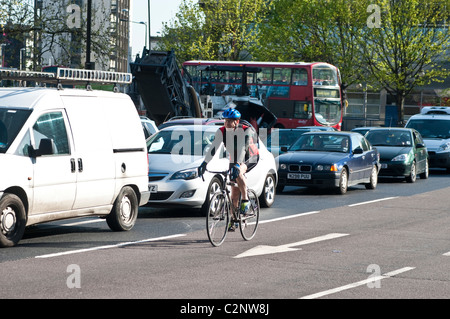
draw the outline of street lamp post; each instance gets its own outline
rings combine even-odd
[[[149,51],[151,51],[151,0],[148,0],[148,30],[149,46]]]

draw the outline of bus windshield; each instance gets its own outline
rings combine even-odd
[[[14,140],[31,113],[31,110],[20,110],[3,107],[4,108],[0,107],[0,153],[6,153],[9,147]]]
[[[335,101],[331,101],[318,99],[315,99],[315,117],[318,122],[323,125],[333,125],[339,123],[341,119],[341,105],[339,100]]]

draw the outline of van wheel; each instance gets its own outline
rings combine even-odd
[[[0,200],[0,247],[10,247],[14,246],[19,242],[23,235],[25,230],[26,222],[26,214],[24,206],[20,198],[13,194],[5,194]]]
[[[116,231],[127,231],[132,229],[136,221],[138,213],[138,202],[137,197],[133,189],[127,186],[122,189],[115,201],[111,212],[106,218],[107,223],[111,230]]]
[[[260,203],[262,208],[263,207],[271,207],[274,202],[275,198],[276,188],[275,184],[276,182],[274,177],[272,174],[268,174],[266,177],[263,188],[263,190],[259,198]]]

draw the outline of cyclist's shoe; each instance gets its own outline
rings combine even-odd
[[[249,201],[245,201],[244,203],[244,200],[241,204],[240,211],[241,214],[245,216],[249,212],[250,208],[250,203]]]
[[[236,226],[234,222],[230,222],[228,230],[230,232],[234,232],[236,228]]]

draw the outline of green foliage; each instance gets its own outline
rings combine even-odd
[[[258,41],[259,35],[258,27],[265,17],[267,5],[267,0],[203,0],[201,7],[195,0],[183,0],[176,18],[163,26],[162,34],[163,38],[159,46],[159,50],[175,50],[179,62],[195,59],[212,60],[249,60],[249,48]]]

